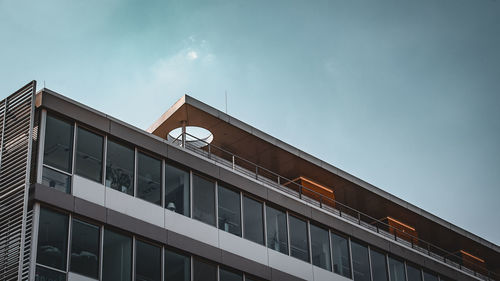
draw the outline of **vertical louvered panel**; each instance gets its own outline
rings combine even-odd
[[[0,280],[27,280],[29,272],[29,263],[31,235],[32,211],[28,211],[28,195],[34,111],[34,96],[37,82],[33,81],[0,102]]]

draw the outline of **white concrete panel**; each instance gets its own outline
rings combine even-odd
[[[312,264],[302,261],[298,259],[281,253],[268,248],[269,266],[287,273],[307,280],[314,280]]]
[[[218,229],[219,233],[219,247],[222,249],[232,253],[246,258],[265,265],[268,265],[268,255],[266,247],[256,243],[240,237]]]
[[[94,281],[98,279],[94,279],[87,277],[71,272],[69,272],[68,275],[68,281]]]
[[[105,186],[101,184],[73,174],[72,192],[74,196],[95,203],[99,205],[104,206],[105,202]]]
[[[352,279],[350,279],[345,277],[326,270],[319,267],[313,266],[313,269],[314,281],[348,281]]]
[[[213,246],[218,248],[218,229],[214,227],[199,221],[187,217],[169,210],[164,210],[165,218],[165,228],[178,233]]]
[[[129,195],[110,188],[106,188],[106,195],[105,206],[110,209],[150,223],[164,228],[164,210],[162,207],[146,201]]]

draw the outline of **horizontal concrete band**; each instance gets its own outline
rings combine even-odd
[[[416,251],[397,244],[380,235],[371,232],[352,223],[311,206],[294,198],[289,197],[278,191],[266,187],[255,181],[219,165],[212,161],[200,157],[178,147],[170,145],[166,141],[120,121],[82,105],[67,101],[53,95],[44,95],[42,106],[100,130],[111,136],[125,141],[198,172],[235,187],[247,193],[289,210],[306,218],[343,233],[392,254],[430,270],[456,280],[478,280],[462,272],[422,254]]]
[[[275,281],[294,281],[305,280],[276,269],[256,262],[232,253],[204,243],[174,232],[140,220],[68,194],[56,190],[41,184],[33,184],[30,190],[30,200],[54,207],[79,216],[85,217],[98,223],[104,224],[137,235],[141,236],[152,241],[176,248],[189,253],[247,273],[265,279]]]

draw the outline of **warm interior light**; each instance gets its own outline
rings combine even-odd
[[[396,223],[400,225],[413,231],[416,231],[415,228],[414,228],[399,221],[393,218],[389,217],[387,217],[387,219]]]
[[[332,190],[317,183],[313,181],[308,179],[301,176],[293,180],[293,182],[295,182],[299,180],[301,180],[309,183],[324,190],[325,191],[333,194],[333,192]]]
[[[461,253],[470,257],[482,263],[486,262],[484,260],[473,255],[463,250],[460,250]]]

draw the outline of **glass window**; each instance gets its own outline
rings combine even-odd
[[[137,188],[137,197],[158,205],[161,205],[161,160],[160,160],[139,152],[138,155],[138,164],[137,171],[138,175]]]
[[[404,264],[403,262],[392,257],[389,257],[389,273],[391,281],[404,281],[406,280],[405,273]]]
[[[121,192],[133,195],[134,191],[134,167],[135,163],[134,156],[134,149],[120,144],[108,139],[107,144],[106,173],[106,186],[110,187]]]
[[[76,158],[75,169],[76,169],[75,173],[86,178],[93,180],[97,182],[102,182],[102,168],[103,146],[103,137],[86,130],[78,126],[77,137]]]
[[[325,229],[312,224],[310,224],[311,243],[312,255],[312,264],[327,270],[331,271],[330,249],[329,236],[328,230]]]
[[[252,199],[245,196],[243,199],[243,216],[244,232],[243,237],[254,242],[264,245],[264,235],[263,212],[263,204],[257,201]]]
[[[107,229],[104,230],[103,258],[102,281],[112,281],[116,280],[129,281],[131,280],[131,269],[132,241],[131,237],[126,236]]]
[[[193,281],[217,281],[217,266],[214,264],[203,261],[195,258],[193,261]]]
[[[374,281],[386,281],[388,280],[387,269],[386,258],[385,254],[383,254],[377,251],[370,249],[370,253],[372,269],[372,276]]]
[[[165,166],[165,207],[168,209],[184,215],[190,217],[190,187],[189,185],[190,181],[190,177],[189,172],[167,164]]]
[[[161,248],[139,240],[136,240],[136,253],[135,251],[136,259],[136,269],[135,274],[136,276],[135,281],[161,281],[162,262],[161,259]]]
[[[351,278],[351,270],[349,253],[348,242],[347,238],[334,233],[331,234],[332,247],[333,269],[334,272],[341,275],[345,277]]]
[[[422,281],[422,278],[420,269],[412,265],[408,264],[406,265],[408,281]]]
[[[165,249],[165,280],[172,281],[191,281],[191,274],[190,257],[180,254],[176,252]]]
[[[243,275],[240,273],[238,273],[222,268],[221,267],[219,272],[220,276],[219,281],[242,281],[243,279]]]
[[[47,115],[46,122],[45,140],[44,147],[44,163],[58,169],[71,173],[73,142],[73,131],[74,133],[73,125],[70,123],[51,116],[52,115]]]
[[[438,281],[438,276],[433,273],[428,272],[424,270],[423,273],[424,279],[423,277],[424,281]]]
[[[66,260],[68,232],[68,216],[63,214],[58,213],[48,209],[42,208],[40,209],[37,254],[37,263],[41,264],[65,271],[66,271]]]
[[[43,167],[42,180],[42,184],[63,192],[68,193],[70,193],[71,182],[71,178],[69,175],[59,172],[47,167]]]
[[[66,274],[40,266],[36,266],[35,279],[35,281],[66,281]]]
[[[290,248],[291,256],[298,258],[304,261],[309,262],[309,250],[308,241],[307,226],[307,222],[303,220],[297,218],[293,216],[289,216],[290,238]]]
[[[272,249],[280,252],[284,254],[288,255],[288,245],[287,228],[286,213],[282,211],[278,210],[266,205],[266,212],[267,234],[267,241],[268,247]]]
[[[214,226],[215,226],[215,183],[204,178],[200,176],[193,174],[193,218]]]
[[[88,223],[73,219],[72,224],[70,270],[71,271],[91,278],[98,279],[99,259],[99,227]]]
[[[366,246],[359,244],[355,242],[351,242],[352,259],[353,265],[354,281],[369,281],[370,279],[369,261],[368,256],[368,250]]]
[[[218,188],[218,219],[219,228],[225,231],[236,235],[241,236],[241,214],[240,193],[224,187],[219,185]]]

